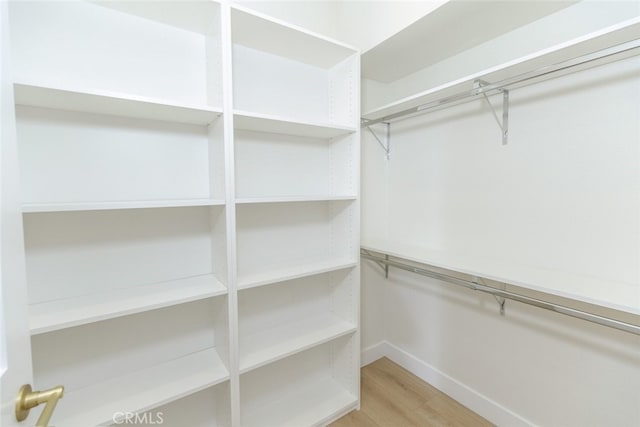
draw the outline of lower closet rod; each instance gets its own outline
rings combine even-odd
[[[568,307],[515,293],[486,286],[467,280],[432,271],[427,269],[418,267],[399,261],[388,259],[389,255],[376,256],[363,249],[360,254],[362,258],[371,260],[381,264],[412,272],[421,275],[433,278],[461,286],[473,290],[478,291],[552,311],[598,324],[631,333],[636,335],[640,335],[640,326]]]

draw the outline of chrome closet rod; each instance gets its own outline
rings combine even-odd
[[[505,79],[495,83],[491,83],[433,101],[395,113],[376,119],[370,119],[363,118],[360,126],[365,127],[383,122],[387,123],[410,116],[426,113],[435,108],[448,106],[446,104],[458,105],[462,103],[469,102],[483,94],[490,95],[501,91],[515,85],[522,84],[534,79],[563,71],[600,60],[613,57],[634,51],[640,47],[640,40],[634,40],[589,54],[543,67]]]
[[[424,268],[418,267],[399,261],[388,259],[390,257],[402,259],[391,255],[376,256],[363,249],[360,254],[362,258],[371,260],[381,264],[412,272],[420,275],[429,277],[464,287],[473,290],[482,292],[503,298],[519,302],[565,315],[634,334],[640,336],[640,326],[568,307],[504,290],[497,289],[467,280],[436,272]]]

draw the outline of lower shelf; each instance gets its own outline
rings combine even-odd
[[[280,394],[271,400],[271,404],[262,407],[243,417],[241,424],[245,427],[293,427],[322,425],[332,420],[338,415],[356,407],[357,403],[356,397],[329,377],[311,379],[303,383],[298,383],[295,387],[282,391],[272,391]]]
[[[104,425],[109,425],[120,420],[114,418],[118,413],[135,412],[143,412],[176,400],[228,380],[230,375],[215,348],[210,348],[122,377],[115,378],[104,382],[67,393],[56,409],[53,422],[64,427],[82,427]]]
[[[131,421],[113,425],[112,427],[131,425],[142,427],[228,427],[232,425],[230,419],[230,393],[229,389],[230,381],[219,384],[146,412],[133,415],[129,414]]]
[[[244,373],[267,364],[327,342],[336,338],[352,333],[356,330],[356,326],[334,315],[326,314],[306,319],[299,322],[291,323],[274,328],[268,331],[257,333],[244,339],[240,336],[240,373]]]

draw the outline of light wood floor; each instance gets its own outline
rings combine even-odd
[[[333,423],[330,427],[371,427],[448,426],[493,426],[489,422],[459,403],[388,359],[382,358],[364,367],[361,373],[361,410],[352,412]]]

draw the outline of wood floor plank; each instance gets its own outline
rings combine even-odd
[[[361,411],[353,411],[330,425],[334,427],[412,427],[447,426],[458,427],[493,426],[488,421],[385,357],[363,367],[361,375]]]
[[[337,420],[330,425],[333,427],[360,427],[364,426],[371,427],[381,427],[363,411],[361,410],[359,411],[353,411]]]

